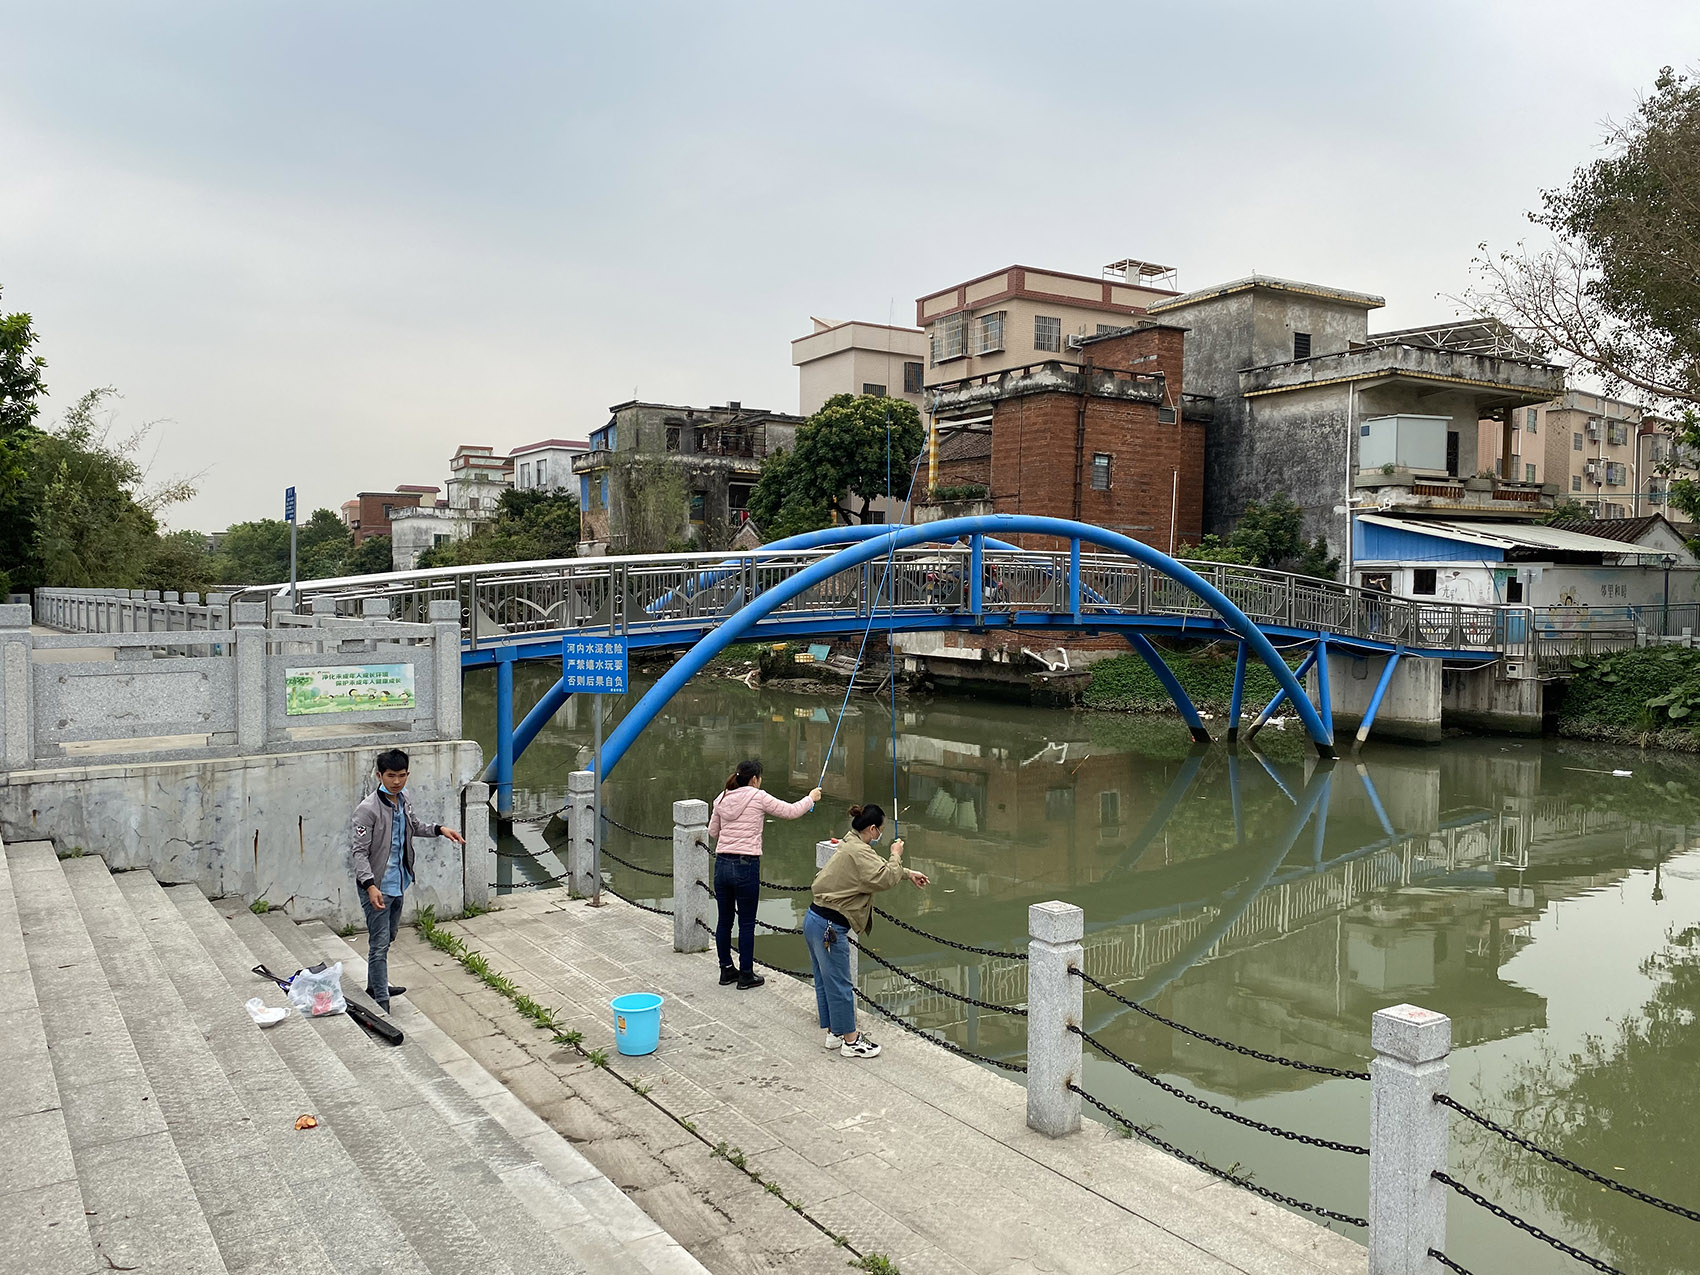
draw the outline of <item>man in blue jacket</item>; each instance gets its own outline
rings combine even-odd
[[[380,787],[358,805],[352,817],[351,858],[369,933],[367,993],[388,1014],[392,995],[402,994],[406,988],[388,984],[387,953],[400,925],[403,895],[414,880],[414,836],[443,837],[460,846],[465,840],[457,830],[417,820],[405,791],[409,770],[409,755],[397,748],[380,753],[375,761]]]

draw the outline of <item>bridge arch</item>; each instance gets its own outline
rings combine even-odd
[[[1287,695],[1321,757],[1334,756],[1332,732],[1274,646],[1253,620],[1208,581],[1165,553],[1119,533],[1072,520],[1038,516],[995,514],[945,520],[869,534],[755,597],[692,646],[629,711],[603,744],[602,773],[604,778],[664,706],[706,664],[774,610],[802,592],[843,571],[913,545],[985,536],[990,533],[1043,535],[1071,541],[1077,549],[1082,542],[1124,554],[1165,574],[1207,604],[1269,669]],[[1078,560],[1072,572],[1071,596],[1079,597]]]

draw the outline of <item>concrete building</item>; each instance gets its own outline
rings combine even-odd
[[[572,463],[579,482],[581,521],[580,555],[621,554],[638,544],[693,543],[707,547],[725,547],[747,518],[747,507],[764,459],[775,450],[792,447],[802,417],[741,406],[736,400],[720,407],[699,408],[632,401],[613,406],[610,421],[590,436],[590,450]],[[658,509],[643,498],[656,467],[679,479],[683,496],[677,509]],[[663,527],[638,526],[639,519],[662,517],[670,524]]]
[[[476,516],[493,514],[503,492],[513,486],[513,463],[508,457],[497,455],[492,447],[481,445],[460,445],[450,461],[450,474],[447,484],[447,505],[452,512]]]
[[[1555,485],[1560,498],[1583,503],[1597,519],[1640,517],[1664,507],[1672,478],[1695,476],[1693,458],[1677,456],[1671,433],[1672,422],[1645,413],[1638,404],[1573,389],[1550,402],[1515,411],[1512,467],[1529,480]],[[1500,428],[1497,422],[1482,422],[1483,438]]]
[[[372,536],[392,536],[392,519],[400,511],[434,504],[439,488],[435,486],[404,484],[389,492],[361,492],[354,498],[341,506],[342,519],[352,532],[353,542],[356,546]]]
[[[450,460],[446,500],[422,501],[414,508],[396,511],[391,530],[393,570],[412,570],[425,550],[468,538],[479,524],[495,518],[502,492],[512,486],[513,461],[496,454],[491,446],[461,445]]]
[[[918,512],[917,520],[973,512],[1019,513],[1085,520],[1168,551],[1202,536],[1205,433],[1209,404],[1182,395],[1185,330],[1169,324],[1146,323],[1080,339],[1076,352],[1079,362],[1047,361],[1035,367],[944,383],[933,389],[933,418],[941,437],[939,470],[954,482],[941,479],[934,489],[958,495],[958,500],[932,501]],[[977,499],[959,489],[964,487],[984,489]]]
[[[1007,267],[918,298],[917,322],[927,337],[926,385],[932,386],[1061,359],[1077,361],[1072,346],[1078,339],[1125,326],[1154,303],[1173,298],[1174,268],[1130,259],[1110,264],[1096,277],[1017,266]]]
[[[792,340],[792,363],[799,369],[799,414],[805,418],[818,410],[830,397],[842,394],[900,397],[922,409],[927,337],[923,330],[853,321],[841,322],[812,317],[813,333]]]
[[[576,487],[572,475],[572,462],[589,451],[589,443],[584,440],[548,439],[514,449],[508,460],[514,489],[524,491],[568,491]]]
[[[1380,296],[1265,276],[1253,276],[1150,304],[1150,316],[1186,327],[1187,388],[1215,399],[1206,452],[1205,531],[1228,533],[1248,502],[1284,491],[1304,508],[1306,537],[1323,536],[1351,568],[1346,512],[1353,505],[1526,518],[1551,505],[1553,493],[1534,483],[1476,478],[1493,472],[1493,457],[1484,454],[1479,421],[1492,418],[1501,424],[1500,456],[1510,456],[1514,410],[1551,399],[1563,386],[1563,370],[1534,357],[1494,324],[1466,323],[1370,334],[1368,314],[1385,303]],[[1370,457],[1359,457],[1366,438],[1376,441]]]

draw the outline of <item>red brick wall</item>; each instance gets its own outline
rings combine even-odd
[[[1156,404],[1096,396],[1086,399],[1083,445],[1077,448],[1081,402],[1079,395],[1056,393],[1006,399],[996,406],[993,422],[992,494],[996,511],[1074,518],[1113,530],[1168,551],[1174,522],[1174,545],[1201,537],[1203,514],[1204,426],[1178,421],[1184,334],[1177,329],[1151,328],[1087,346],[1094,367],[1165,375],[1167,401],[1176,408],[1177,423],[1160,424]],[[1096,453],[1111,455],[1111,483],[1108,491],[1091,488],[1091,459]]]
[[[385,504],[395,508],[419,506],[421,496],[417,493],[390,493],[372,494],[362,493],[359,497],[359,528],[354,534],[354,543],[358,544],[372,536],[391,536],[391,524],[384,511]]]
[[[984,456],[957,460],[941,460],[938,469],[938,487],[957,487],[969,485],[989,486],[991,479],[991,456]]]

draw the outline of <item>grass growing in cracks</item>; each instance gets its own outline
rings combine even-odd
[[[801,1203],[787,1196],[782,1187],[750,1166],[744,1151],[723,1141],[713,1142],[691,1121],[674,1114],[652,1096],[650,1083],[630,1080],[611,1066],[606,1049],[585,1049],[581,1031],[561,1028],[560,1010],[542,1005],[520,991],[516,983],[490,965],[489,960],[439,923],[431,906],[420,908],[415,925],[419,935],[432,947],[455,960],[468,973],[503,998],[541,1030],[550,1031],[554,1042],[571,1048],[597,1068],[605,1071],[710,1149],[711,1155],[732,1165],[856,1258],[849,1266],[878,1275],[902,1275],[889,1259],[877,1253],[862,1254],[844,1237],[809,1214]]]

